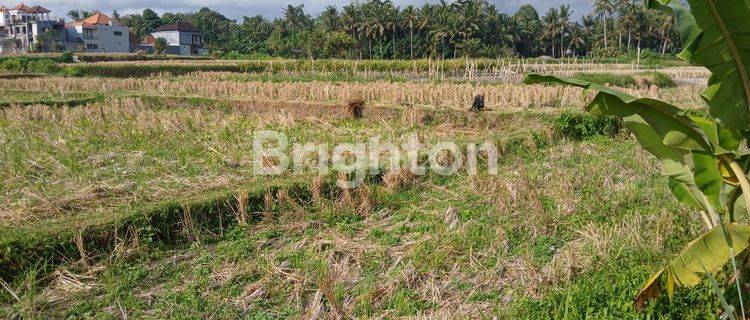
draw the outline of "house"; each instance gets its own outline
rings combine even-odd
[[[35,49],[41,51],[50,51],[56,47],[62,48],[65,40],[64,24],[63,20],[55,20],[51,18],[51,11],[38,5],[30,7],[21,3],[12,8],[0,6],[0,54],[15,53],[25,53]]]
[[[126,53],[130,51],[130,34],[128,28],[100,12],[98,12],[87,18],[70,23],[65,26],[67,37],[66,48],[70,50],[85,50],[86,52],[115,53]]]
[[[161,26],[155,29],[151,35],[153,39],[164,38],[167,42],[168,46],[167,51],[168,54],[188,55],[202,55],[208,52],[203,45],[203,36],[199,30],[190,23],[182,22],[176,22],[178,23],[169,24]]]
[[[138,38],[135,34],[131,34],[130,51],[135,52],[142,51],[146,53],[154,53],[154,44],[156,40],[153,36],[149,34],[145,36],[142,40]]]

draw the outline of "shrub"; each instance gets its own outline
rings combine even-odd
[[[70,63],[74,62],[74,60],[73,53],[70,51],[66,51],[61,54],[62,55],[58,58],[58,62],[63,63]]]
[[[50,74],[55,73],[59,71],[59,69],[54,61],[46,59],[42,60],[33,60],[28,63],[26,68],[26,72]]]
[[[556,132],[565,137],[576,140],[584,140],[592,138],[596,136],[612,136],[616,135],[621,131],[623,124],[620,118],[608,116],[600,116],[569,112],[565,111],[555,121],[554,127]]]
[[[81,77],[85,75],[85,73],[83,69],[79,66],[72,66],[68,67],[63,70],[65,75],[72,77]]]
[[[168,44],[167,40],[165,38],[159,37],[161,38],[157,38],[154,44],[155,55],[156,54],[158,55],[165,54],[167,50]]]
[[[574,77],[578,79],[592,82],[603,85],[608,84],[620,87],[630,87],[636,85],[636,80],[630,75],[607,73],[577,73]]]
[[[14,72],[25,72],[27,66],[30,59],[23,57],[13,58],[5,59],[0,65],[0,69],[2,70]]]
[[[665,74],[658,72],[647,72],[639,73],[634,76],[636,83],[639,87],[650,87],[651,85],[655,85],[661,88],[666,88],[675,87],[676,85],[671,77]]]
[[[16,73],[42,73],[49,74],[58,72],[59,70],[54,60],[48,58],[40,59],[30,59],[26,57],[15,57],[2,60],[0,63],[0,70],[8,71]]]

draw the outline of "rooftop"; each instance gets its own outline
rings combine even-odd
[[[85,19],[81,20],[77,20],[68,24],[68,26],[85,26],[106,25],[119,25],[119,23],[113,20],[106,15],[100,12],[96,12],[96,13]]]
[[[13,8],[10,10],[20,10],[24,11],[29,9],[31,8],[27,7],[24,3],[20,3]]]
[[[143,44],[153,44],[157,41],[156,40],[151,34],[147,35],[146,35],[140,43]]]
[[[5,11],[9,11],[16,10],[27,13],[51,13],[51,11],[50,10],[45,8],[38,5],[31,7],[26,6],[24,3],[19,3],[19,4],[12,8],[8,8],[4,6],[0,5],[0,12]]]
[[[191,32],[200,32],[196,27],[189,23],[185,22],[179,22],[171,24],[163,25],[155,29],[154,32],[168,31]]]
[[[51,13],[51,11],[45,8],[38,5],[36,5],[26,10],[27,13]]]

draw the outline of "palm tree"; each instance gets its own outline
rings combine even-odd
[[[624,28],[628,30],[627,49],[628,53],[630,51],[632,39],[632,33],[634,29],[638,29],[640,24],[639,17],[639,9],[637,6],[630,4],[625,4],[620,10],[620,14]]]
[[[400,15],[399,8],[393,6],[389,3],[386,9],[388,13],[388,18],[386,26],[391,33],[392,39],[392,59],[395,59],[397,54],[396,43],[396,36],[399,32],[400,20]]]
[[[586,43],[586,32],[580,25],[576,23],[571,29],[569,36],[569,44],[567,48],[575,54],[585,47]]]
[[[627,8],[631,5],[630,0],[618,0],[614,3],[615,9],[616,11],[620,11],[621,12]],[[621,48],[622,44],[622,28],[619,27],[619,22],[620,21],[616,20],[614,22],[618,24],[617,28],[618,32],[618,49]],[[611,13],[610,15],[610,19],[612,17]]]
[[[434,14],[436,10],[435,9],[436,6],[431,4],[427,3],[418,10],[418,18],[416,26],[416,30],[417,30],[419,34],[424,34],[425,30],[429,30],[432,24]]]
[[[418,16],[417,12],[412,5],[407,5],[401,13],[401,22],[404,27],[408,27],[409,31],[410,53],[410,58],[414,60],[413,36],[414,26],[418,21]]]
[[[600,19],[603,19],[604,27],[604,46],[606,50],[608,47],[608,43],[607,38],[608,40],[607,27],[607,18],[604,14],[608,14],[610,19],[614,10],[614,3],[610,0],[594,0],[594,9]]]
[[[317,20],[329,31],[337,31],[339,28],[339,22],[338,24],[339,18],[338,11],[336,7],[332,5],[329,5],[323,10]]]
[[[459,12],[458,15],[458,28],[455,32],[464,39],[468,39],[480,28],[479,25],[481,21],[480,10],[479,6],[476,2],[471,1],[455,4]]]
[[[441,43],[441,55],[442,59],[445,59],[446,43],[446,39],[453,38],[455,30],[452,21],[451,13],[448,7],[444,1],[441,1],[441,5],[438,6],[434,16],[434,27],[428,32],[433,41],[433,44],[435,48],[437,43]]]
[[[564,52],[563,48],[565,47],[564,40],[565,33],[570,30],[571,26],[570,23],[571,11],[569,5],[561,5],[558,14],[558,26],[560,34],[560,49],[561,57],[564,57]]]
[[[348,4],[350,5],[344,6],[341,16],[345,31],[351,34],[352,38],[355,42],[355,43],[359,44],[358,33],[358,29],[361,22],[361,16],[360,12],[356,6],[352,4]],[[356,45],[359,49],[359,58],[362,59],[362,54],[361,45]]]
[[[367,17],[360,26],[360,30],[363,31],[368,39],[368,43],[370,54],[370,59],[372,59],[372,48],[371,39],[377,36],[380,54],[382,58],[382,38],[385,34],[387,27],[387,18],[384,13],[382,3],[378,2],[370,2],[365,7]]]
[[[674,26],[674,17],[670,14],[661,14],[658,20],[660,25],[660,37],[662,41],[662,47],[661,54],[663,55],[665,54],[668,42],[671,42],[672,38],[671,39],[670,32]]]
[[[551,56],[554,57],[555,55],[555,40],[558,34],[558,12],[556,8],[550,8],[547,13],[543,16],[542,20],[543,24],[543,30],[541,36],[543,40],[549,40],[551,45]]]

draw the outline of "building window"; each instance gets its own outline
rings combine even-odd
[[[120,31],[114,31],[114,35],[117,36],[121,36],[124,34]]]
[[[86,39],[94,39],[94,30],[92,29],[83,29],[83,38]]]
[[[89,44],[86,44],[86,48],[90,50],[97,50],[98,48],[98,44],[91,43],[87,43]]]

